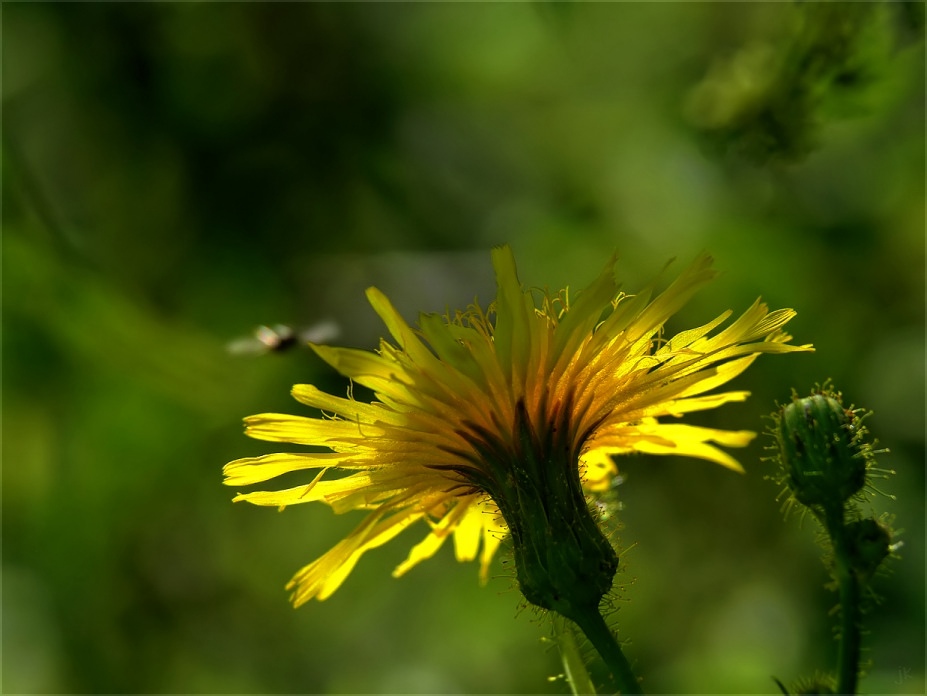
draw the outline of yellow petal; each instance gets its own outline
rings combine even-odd
[[[425,368],[434,371],[442,371],[442,365],[437,358],[420,339],[398,312],[386,296],[376,288],[372,287],[367,290],[367,297],[372,307],[380,317],[399,346],[413,362]]]
[[[496,508],[494,515],[488,511],[483,520],[483,539],[482,552],[480,558],[480,581],[484,586],[488,581],[491,562],[503,539],[509,531]]]
[[[393,577],[399,577],[423,560],[431,557],[437,552],[451,532],[456,528],[460,520],[465,516],[470,503],[470,499],[462,499],[457,501],[453,508],[436,524],[426,538],[412,549],[407,559],[393,571]]]
[[[287,590],[294,590],[291,599],[296,607],[314,598],[321,601],[329,597],[345,580],[364,552],[388,542],[404,529],[423,515],[421,511],[410,509],[400,510],[383,520],[385,507],[373,513],[346,538],[317,560],[298,571],[286,586]]]
[[[302,403],[337,415],[347,421],[369,423],[387,423],[391,425],[401,425],[405,420],[403,415],[376,403],[370,404],[357,401],[353,399],[334,396],[320,390],[316,386],[305,384],[294,385],[291,392],[294,397]]]
[[[517,274],[513,253],[508,246],[494,247],[491,253],[497,284],[497,293],[495,303],[496,320],[493,333],[495,347],[499,363],[507,377],[510,385],[517,395],[522,391],[524,383],[524,374],[522,369],[528,364],[533,336],[534,305],[529,295],[523,292]]]
[[[675,280],[646,307],[628,328],[627,332],[632,341],[656,327],[662,327],[669,318],[674,314],[703,286],[712,280],[717,274],[711,269],[712,259],[709,255],[701,255]]]
[[[585,489],[594,492],[603,492],[610,489],[611,483],[618,471],[613,459],[607,452],[600,449],[594,449],[581,454],[580,461],[582,476],[582,482]]]
[[[708,443],[712,442],[727,447],[737,447],[746,446],[755,437],[755,433],[748,431],[728,431],[681,424],[646,423],[642,425],[608,428],[606,433],[597,434],[590,443],[589,452],[597,450],[612,454],[620,454],[636,451],[650,454],[688,456],[709,460],[739,472],[743,471],[742,467],[732,456]]]
[[[672,353],[678,351],[685,347],[689,346],[706,335],[712,330],[729,318],[732,313],[729,309],[710,322],[700,327],[680,332],[671,338],[664,347],[659,350],[658,355],[665,352]]]
[[[459,522],[454,532],[455,558],[460,562],[471,561],[476,558],[478,552],[483,530],[484,518],[487,514],[482,504],[478,502],[475,497],[466,507],[466,513]]]
[[[334,442],[355,440],[367,437],[383,436],[384,432],[382,428],[371,424],[361,424],[344,420],[317,419],[283,414],[268,413],[248,417],[244,419],[247,435],[257,439],[308,445],[323,445]]]
[[[354,460],[355,455],[348,453],[280,453],[240,459],[227,463],[223,469],[225,476],[223,484],[233,486],[249,485],[267,480],[289,472],[307,469],[336,467],[343,468]]]
[[[406,390],[399,388],[403,383],[404,372],[399,365],[369,351],[347,348],[340,348],[324,345],[309,344],[318,356],[341,374],[378,393],[387,394],[400,398],[406,394]]]
[[[320,481],[318,477],[308,484],[278,491],[262,491],[246,493],[240,493],[234,498],[234,502],[244,501],[263,506],[273,506],[282,508],[291,505],[317,501],[322,501],[331,504],[348,495],[362,493],[369,499],[373,499],[378,491],[373,488],[370,475],[363,473],[357,473],[339,479],[328,481]]]
[[[603,309],[613,300],[617,292],[617,286],[614,275],[616,256],[613,255],[598,278],[576,296],[576,300],[570,303],[569,309],[556,327],[552,353],[556,356],[571,356],[577,351],[582,341],[591,334],[601,318]]]

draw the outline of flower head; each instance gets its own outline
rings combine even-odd
[[[258,483],[297,470],[316,470],[310,482],[287,490],[240,493],[234,500],[279,507],[320,500],[339,513],[360,508],[369,514],[350,535],[297,573],[289,584],[295,605],[332,595],[365,551],[381,545],[422,519],[431,529],[393,574],[397,577],[433,554],[452,535],[458,561],[480,559],[480,579],[487,580],[491,560],[505,534],[512,537],[518,581],[529,601],[570,616],[572,605],[596,603],[610,587],[618,559],[589,512],[585,493],[607,490],[616,471],[612,456],[634,452],[693,456],[741,471],[739,463],[717,446],[745,446],[755,433],[699,427],[676,422],[683,414],[746,399],[745,390],[706,394],[743,372],[760,353],[811,350],[810,346],[792,346],[782,328],[795,314],[789,309],[770,311],[758,301],[724,329],[715,331],[731,316],[730,310],[707,324],[664,339],[663,325],[713,274],[710,257],[702,256],[655,298],[652,287],[632,296],[619,292],[614,275],[614,257],[590,287],[575,295],[523,289],[509,247],[491,251],[498,286],[496,300],[484,309],[476,303],[452,315],[422,314],[416,329],[409,326],[379,290],[368,289],[368,299],[389,330],[393,342],[382,341],[377,352],[313,345],[317,354],[340,373],[375,392],[372,404],[330,395],[310,385],[295,385],[292,394],[303,404],[327,412],[324,417],[263,414],[246,418],[246,434],[259,439],[325,447],[331,452],[282,453],[238,460],[225,465],[226,484],[236,486]]]

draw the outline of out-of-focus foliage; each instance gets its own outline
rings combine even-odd
[[[270,450],[241,436],[240,417],[262,411],[294,411],[289,385],[310,381],[336,393],[348,386],[305,350],[247,359],[224,348],[258,324],[338,322],[343,343],[372,348],[381,331],[361,292],[376,283],[407,313],[456,307],[493,294],[488,247],[512,242],[525,283],[554,286],[586,284],[616,248],[628,291],[637,288],[674,255],[685,261],[707,248],[725,274],[679,318],[684,327],[763,298],[800,311],[790,330],[816,354],[762,359],[734,385],[754,392],[747,404],[706,414],[704,423],[761,431],[773,401],[831,377],[850,400],[876,411],[867,426],[891,452],[879,461],[898,472],[886,485],[904,546],[891,576],[875,580],[884,603],[867,618],[868,692],[916,692],[924,689],[924,97],[923,6],[917,3],[806,5],[782,4],[4,4],[3,11],[3,692],[565,692],[557,656],[539,641],[551,628],[520,608],[510,569],[502,561],[487,589],[448,552],[397,581],[388,575],[408,550],[396,542],[369,555],[333,599],[293,612],[281,587],[287,579],[358,523],[321,507],[275,512],[232,504],[219,476],[224,461]],[[809,524],[783,523],[758,443],[742,454],[746,477],[696,461],[637,457],[623,462],[623,564],[616,622],[649,692],[770,692],[770,674],[805,674],[833,660],[828,595]]]
[[[756,162],[766,162],[772,159],[793,160],[804,157],[814,148],[820,127],[835,117],[864,113],[883,102],[892,65],[892,53],[909,31],[924,32],[923,3],[896,3],[890,12],[878,3],[815,2],[798,5],[786,26],[767,38],[750,42],[713,64],[710,74],[690,93],[688,115],[717,145],[730,148]]]

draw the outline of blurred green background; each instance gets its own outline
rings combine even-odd
[[[379,285],[407,316],[493,296],[488,248],[509,241],[526,284],[583,287],[617,249],[626,290],[634,291],[674,256],[683,263],[707,249],[724,273],[668,329],[683,329],[763,298],[799,310],[790,331],[815,354],[762,358],[731,386],[753,391],[752,399],[693,420],[727,428],[761,430],[775,402],[830,376],[850,401],[877,411],[868,425],[890,451],[880,463],[897,471],[873,506],[894,513],[904,546],[891,574],[876,581],[882,604],[868,617],[866,693],[924,691],[924,57],[922,4],[131,4],[4,4],[3,19],[3,692],[348,693],[566,693],[546,622],[523,608],[504,552],[488,587],[478,587],[476,565],[457,565],[449,548],[396,581],[388,573],[426,532],[422,527],[367,555],[334,598],[293,611],[282,588],[293,572],[329,548],[360,520],[319,506],[276,511],[230,503],[234,491],[220,485],[223,462],[276,449],[242,436],[240,418],[263,411],[300,412],[287,393],[292,383],[309,382],[342,394],[347,384],[306,350],[250,358],[229,354],[225,346],[259,324],[337,322],[342,344],[371,348],[382,331],[362,292]],[[831,604],[812,521],[783,520],[760,439],[739,455],[746,477],[698,461],[645,457],[623,460],[623,571],[617,624],[650,693],[759,693],[833,663]]]

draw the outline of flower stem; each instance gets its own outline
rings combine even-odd
[[[606,665],[610,670],[621,694],[643,694],[640,684],[623,652],[619,643],[602,616],[596,609],[591,611],[577,612],[572,618],[602,658]]]
[[[840,599],[841,623],[840,646],[838,660],[838,693],[845,694],[855,694],[857,689],[860,654],[860,629],[859,580],[854,572],[848,568],[838,569],[839,593]]]
[[[833,545],[836,565],[834,575],[837,582],[839,595],[840,627],[838,661],[837,665],[838,675],[837,694],[856,694],[858,682],[861,641],[860,579],[851,561],[851,546],[841,508],[839,515],[835,510],[827,513],[826,524]]]
[[[827,530],[834,548],[834,575],[840,600],[840,644],[837,656],[837,694],[855,694],[859,676],[860,638],[860,624],[862,620],[862,613],[860,607],[860,581],[851,558],[851,546],[842,508],[828,510],[826,517]]]

